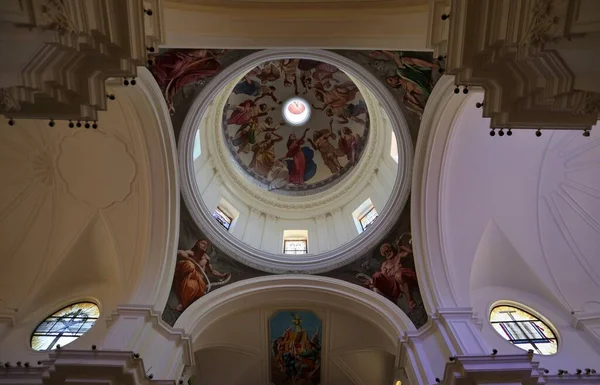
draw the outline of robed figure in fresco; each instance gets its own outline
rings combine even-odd
[[[151,68],[153,74],[163,92],[168,108],[171,113],[175,113],[173,101],[174,95],[185,86],[192,83],[207,79],[217,74],[221,69],[221,65],[218,58],[224,54],[225,50],[211,50],[201,49],[199,50],[172,50],[156,56],[154,64]]]
[[[329,141],[329,138],[336,139],[336,135],[333,133],[332,128],[333,120],[330,121],[329,129],[318,130],[313,132],[313,139],[308,139],[313,148],[319,151],[323,160],[323,161],[330,171],[334,175],[341,171],[342,167],[338,159],[339,157],[346,156],[344,152],[338,148],[334,147]]]
[[[385,59],[390,60],[396,65],[396,74],[386,77],[386,83],[393,88],[400,88],[404,89],[403,101],[407,108],[421,116],[424,109],[424,100],[427,100],[432,90],[432,69],[440,67],[436,63],[432,63],[422,59],[404,56],[401,52],[395,51],[383,51],[373,51],[370,56],[373,58],[377,58],[381,57]]]
[[[275,150],[274,147],[276,143],[284,139],[278,134],[274,132],[267,132],[262,141],[258,142],[252,146],[253,157],[249,165],[250,168],[259,175],[266,178],[275,164],[276,160]]]
[[[174,287],[179,303],[175,310],[181,312],[191,305],[194,301],[202,297],[208,292],[207,288],[210,283],[207,273],[211,274],[216,277],[221,281],[225,281],[230,278],[230,274],[221,273],[212,268],[209,255],[207,253],[209,246],[209,241],[202,239],[196,242],[191,250],[178,250],[174,281]]]
[[[411,293],[412,289],[418,285],[416,273],[414,269],[403,265],[404,260],[408,257],[412,257],[412,248],[408,245],[402,244],[403,235],[394,244],[386,242],[382,244],[379,249],[380,254],[385,258],[378,271],[373,274],[365,283],[366,286],[379,293],[396,303],[401,296],[405,296],[409,309],[414,309],[417,305],[413,298]]]
[[[305,142],[305,138],[306,134],[309,129],[307,128],[299,139],[294,133],[290,134],[287,143],[288,151],[283,159],[287,160],[289,175],[289,183],[300,185],[304,184],[307,179],[308,174],[312,177],[316,170],[316,166],[312,160],[313,153],[307,148],[302,146]]]

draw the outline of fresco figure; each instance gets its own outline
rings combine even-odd
[[[283,159],[288,159],[292,160],[288,163],[289,177],[289,183],[300,185],[304,184],[305,181],[306,161],[305,151],[303,151],[302,146],[305,142],[306,133],[310,130],[307,127],[301,137],[298,139],[294,133],[290,134],[287,143],[287,147],[288,151]]]
[[[276,157],[274,148],[275,144],[283,139],[280,135],[274,132],[267,132],[264,139],[260,142],[256,143],[252,147],[253,156],[251,161],[249,167],[259,175],[266,178],[276,162]]]
[[[267,117],[263,122],[259,122],[255,119],[241,126],[236,132],[235,136],[231,137],[232,144],[238,148],[236,153],[249,153],[250,149],[250,144],[255,144],[257,136],[263,132],[271,132],[275,130],[284,123],[275,124],[273,117]]]
[[[373,290],[383,295],[396,303],[399,297],[403,295],[405,296],[410,309],[414,309],[417,304],[412,298],[411,290],[417,283],[417,279],[416,272],[411,268],[403,266],[402,259],[407,257],[412,256],[412,249],[407,246],[399,244],[396,248],[389,243],[383,243],[380,247],[380,253],[385,259],[381,266],[379,271],[375,273],[367,283],[367,286]]]
[[[356,161],[356,155],[360,150],[362,146],[362,139],[359,134],[355,134],[349,127],[345,126],[340,130],[338,130],[339,139],[338,140],[338,148],[346,155],[347,159],[350,164],[354,164]]]
[[[330,117],[336,115],[337,122],[341,124],[347,124],[352,121],[362,124],[367,124],[366,120],[360,118],[360,115],[367,114],[367,108],[365,103],[361,98],[357,104],[351,103],[346,104],[343,108],[336,108],[335,113],[330,106],[324,105],[321,107],[313,106],[316,110],[320,110],[325,111],[326,115]]]
[[[403,88],[405,92],[403,97],[403,101],[407,107],[422,116],[424,108],[423,98],[425,101],[429,96],[432,90],[431,75],[432,70],[439,67],[439,65],[417,58],[406,57],[401,52],[383,51],[374,51],[369,55],[374,58],[383,57],[394,62],[397,67],[396,74],[386,77],[386,83],[393,88]]]
[[[281,72],[280,63],[276,61],[270,61],[272,62],[265,63],[259,71],[253,71],[252,74],[258,78],[261,82],[261,84],[266,84],[270,82],[273,82],[277,80],[281,77]]]
[[[313,71],[312,77],[317,83],[321,83],[323,86],[328,88],[331,87],[331,82],[338,82],[334,76],[339,70],[337,67],[331,64],[320,62],[315,68],[314,73]]]
[[[275,102],[279,102],[275,95],[276,87],[272,86],[261,85],[258,81],[251,79],[247,76],[234,87],[233,92],[235,94],[242,94],[257,97],[252,101],[256,102],[261,99],[268,96]]]
[[[169,110],[172,115],[175,111],[173,100],[174,96],[178,92],[185,86],[192,83],[212,77],[221,70],[221,65],[218,59],[225,53],[225,50],[213,50],[202,49],[198,50],[171,50],[155,57],[154,65],[150,68],[163,93]]]
[[[312,73],[315,68],[321,63],[315,60],[305,59],[300,59],[298,63],[298,68],[300,71],[300,82],[304,89],[303,94],[307,94],[312,87]]]
[[[321,107],[318,107],[313,104],[313,108],[320,110],[324,110],[328,116],[337,116],[339,121],[339,116],[344,117],[348,114],[347,109],[348,104],[355,98],[358,92],[358,88],[351,82],[346,82],[335,86],[330,90],[325,89],[322,83],[316,83],[312,89],[317,100],[325,104]],[[345,119],[341,119],[343,123]]]
[[[218,278],[222,283],[226,283],[232,276],[228,273],[221,273],[212,268],[207,251],[209,247],[209,242],[204,239],[200,239],[194,245],[191,250],[178,250],[174,281],[175,281],[175,289],[179,302],[175,310],[181,312],[191,305],[194,301],[203,296],[208,292],[210,281],[207,272]]]
[[[325,164],[330,170],[333,175],[341,171],[342,167],[337,157],[341,157],[346,154],[338,148],[336,148],[329,142],[329,138],[336,139],[336,135],[333,133],[332,129],[333,120],[330,120],[330,125],[329,129],[324,129],[313,132],[313,139],[308,139],[314,149],[319,151]]]
[[[271,383],[275,385],[319,385],[321,374],[320,368],[321,362],[321,322],[312,312],[304,311],[294,311],[290,312],[282,311],[274,315],[269,322],[271,349]]]
[[[284,87],[294,87],[295,95],[298,95],[299,91],[298,92],[297,76],[296,72],[298,67],[299,59],[281,59],[281,65],[284,76]]]
[[[227,120],[227,124],[243,125],[250,122],[251,120],[268,114],[269,108],[266,103],[262,103],[257,105],[251,100],[247,100],[237,106],[233,108],[233,111],[230,116]],[[273,107],[269,110],[276,110]]]
[[[287,163],[279,159],[278,159],[273,166],[270,171],[267,178],[270,182],[268,188],[269,191],[287,186],[289,183],[289,167]]]

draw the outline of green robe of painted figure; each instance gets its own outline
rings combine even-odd
[[[403,64],[405,68],[397,68],[396,72],[398,76],[417,85],[423,92],[423,96],[428,97],[432,91],[431,82],[431,68],[410,64],[405,62],[400,54],[396,53],[399,57],[399,59]],[[426,73],[429,72],[429,75]]]

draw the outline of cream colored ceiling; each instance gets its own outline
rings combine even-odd
[[[252,384],[267,384],[269,376],[269,351],[267,319],[276,310],[271,308],[256,308],[249,311],[234,314],[220,319],[203,331],[196,341],[196,349],[195,353],[197,382],[206,385],[229,384],[233,385]],[[322,367],[321,380],[322,384],[352,385],[356,384],[383,385],[391,385],[396,347],[378,325],[345,311],[325,308],[310,308],[323,321]]]
[[[165,47],[207,48],[244,48],[289,47],[291,43],[298,47],[347,48],[362,49],[386,47],[390,49],[411,50],[422,50],[426,48],[426,41],[428,18],[428,0],[352,1],[334,0],[330,2],[302,1],[291,2],[286,0],[276,2],[220,0],[180,0],[165,2],[164,15],[166,35]]]
[[[15,126],[9,126],[4,119],[0,123],[0,262],[0,314],[23,316],[41,306],[52,306],[56,303],[85,296],[99,300],[110,309],[117,297],[126,293],[136,281],[136,276],[146,250],[149,215],[149,199],[147,154],[139,122],[131,103],[125,96],[127,88],[111,91],[117,94],[117,100],[109,102],[108,112],[101,113],[99,120],[100,129],[70,128],[62,121],[49,128],[47,120],[17,120]]]
[[[386,5],[405,6],[423,5],[428,4],[428,0],[324,0],[326,1],[320,0],[170,0],[171,3],[179,3],[203,5],[233,5],[237,4],[252,5],[260,5],[264,4],[273,5],[290,5],[297,6],[310,3],[312,5],[317,5],[336,4],[338,7],[342,2],[346,5],[349,3],[353,3],[363,5],[367,7],[372,6]]]

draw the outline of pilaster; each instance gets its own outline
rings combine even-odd
[[[596,346],[600,354],[600,313],[596,312],[596,313],[573,314],[572,319],[572,325],[576,328],[582,330],[586,335],[589,341],[596,341],[590,345]]]
[[[456,308],[446,309],[442,308],[437,311],[436,316],[432,317],[434,322],[439,329],[451,352],[457,355],[467,355],[488,354],[491,350],[480,334],[481,325],[479,325],[477,319],[470,308]]]

